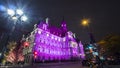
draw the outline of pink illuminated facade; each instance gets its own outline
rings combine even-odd
[[[40,22],[40,24],[38,24],[33,33],[35,33],[32,36],[34,36],[33,40],[34,38],[34,40],[31,46],[32,46],[32,48],[31,52],[33,55],[34,60],[41,61],[47,61],[62,60],[71,60],[71,58],[82,58],[84,59],[85,54],[84,56],[83,46],[80,41],[78,43],[75,38],[75,34],[74,34],[70,31],[68,31],[66,24],[66,22],[64,21],[62,21],[60,28],[52,26],[50,24],[48,20],[45,21],[47,22]],[[30,36],[31,37],[31,34]]]

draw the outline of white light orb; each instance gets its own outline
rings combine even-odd
[[[21,17],[22,22],[23,21],[26,21],[27,19],[27,17],[25,15]]]
[[[17,14],[22,15],[23,13],[23,11],[19,9],[16,10]]]
[[[11,9],[8,9],[7,12],[10,16],[13,16],[15,13],[15,11]]]
[[[12,17],[13,20],[17,20],[17,17],[15,16]]]

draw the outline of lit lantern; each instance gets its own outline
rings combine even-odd
[[[37,55],[37,52],[35,50],[34,55]]]
[[[29,42],[24,42],[24,46],[27,47],[29,46]]]
[[[38,54],[35,50],[34,54],[34,58],[37,58],[37,54]]]
[[[36,54],[35,56],[34,54],[34,58],[37,58]]]

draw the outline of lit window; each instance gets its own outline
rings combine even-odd
[[[67,38],[63,38],[63,41],[67,40],[65,39]]]
[[[39,34],[41,34],[41,31],[38,31]]]
[[[49,34],[46,35],[49,36]]]
[[[57,40],[60,41],[60,38]]]
[[[53,40],[53,35],[52,38]]]
[[[47,49],[44,49],[44,52],[47,53]]]
[[[57,40],[57,37],[54,39]]]
[[[58,50],[58,55],[60,55],[60,52]]]
[[[42,51],[43,53],[43,49],[41,48],[39,48],[41,53]]]
[[[36,44],[35,42],[34,45]]]

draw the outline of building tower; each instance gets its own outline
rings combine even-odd
[[[61,29],[65,32],[67,32],[67,26],[65,20],[64,22],[64,18],[63,21],[61,23]]]

